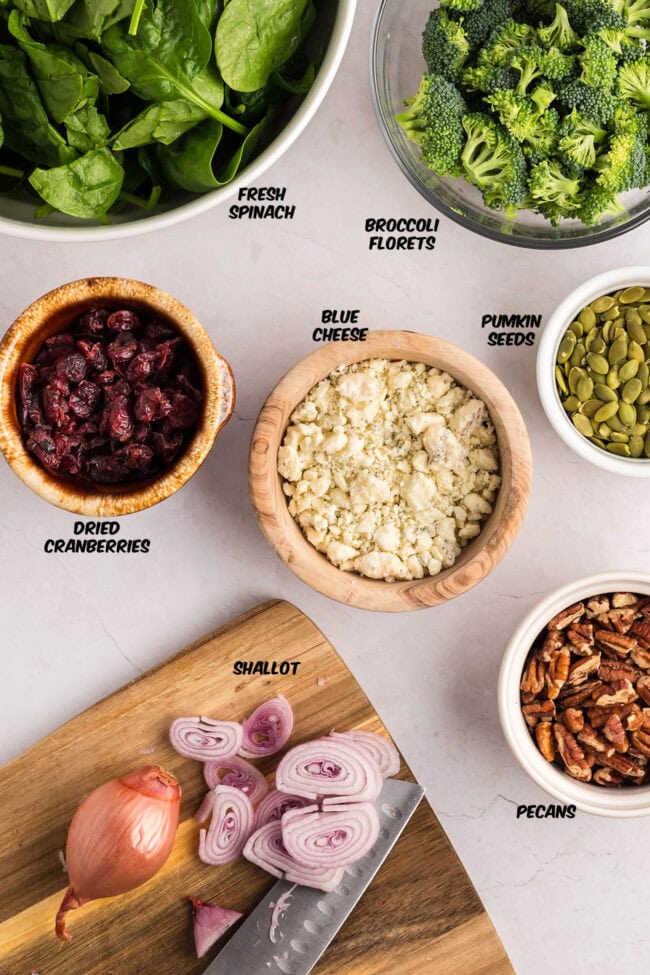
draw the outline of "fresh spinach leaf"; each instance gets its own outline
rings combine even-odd
[[[88,58],[99,79],[102,91],[106,95],[120,94],[126,91],[130,86],[129,81],[122,76],[112,63],[94,51],[88,51]]]
[[[99,82],[96,76],[88,72],[84,64],[70,49],[54,44],[45,45],[32,39],[27,29],[28,19],[14,9],[9,16],[8,25],[9,30],[29,59],[32,75],[39,89],[45,108],[54,121],[61,123],[70,115],[85,105],[94,104],[99,93]]]
[[[159,154],[159,160],[164,177],[188,192],[202,193],[216,188],[220,185],[213,173],[212,166],[214,157],[223,135],[223,126],[214,119],[207,119],[171,145],[161,150]]]
[[[164,101],[184,99],[203,109],[204,113],[216,119],[241,134],[247,134],[243,126],[220,111],[224,96],[224,89],[220,78],[211,65],[212,43],[209,32],[202,21],[194,0],[159,0],[154,6],[150,0],[145,1],[136,36],[128,34],[128,25],[121,23],[112,27],[102,35],[102,48],[119,72],[128,79],[134,92],[146,101]]]
[[[297,49],[303,37],[303,15],[310,0],[231,0],[225,8],[217,26],[215,46],[217,65],[226,84],[238,91],[253,91],[264,86],[273,71],[285,63]]]
[[[29,182],[46,203],[58,210],[76,217],[88,219],[102,219],[118,198],[124,178],[124,170],[112,153],[106,147],[89,152],[66,165],[50,169],[35,169],[29,178]]]
[[[151,104],[141,112],[118,133],[113,143],[114,150],[123,150],[157,142],[167,145],[173,142],[206,117],[205,112],[191,103],[183,100]]]
[[[54,166],[71,162],[77,155],[76,151],[68,145],[51,123],[44,108],[39,91],[28,71],[25,55],[16,47],[0,44],[0,116],[3,121],[6,145],[26,159],[39,164]]]
[[[94,105],[85,105],[76,112],[68,117],[65,123],[68,144],[83,153],[87,152],[92,149],[107,145],[110,135],[110,128],[104,115],[100,113]]]
[[[65,15],[74,2],[74,0],[13,0],[14,6],[29,16],[43,21],[56,22],[62,20]]]
[[[61,26],[62,29],[67,29],[74,38],[84,38],[99,41],[104,31],[110,27],[131,16],[136,0],[77,0]]]

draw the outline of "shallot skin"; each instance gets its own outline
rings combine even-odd
[[[120,779],[111,780],[90,793],[75,812],[69,829],[66,847],[66,861],[70,883],[56,917],[55,932],[61,941],[72,940],[66,929],[66,913],[92,900],[119,895],[134,889],[150,880],[166,862],[173,847],[179,820],[181,789],[175,778],[160,767],[146,766]]]

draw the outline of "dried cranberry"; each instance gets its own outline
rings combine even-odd
[[[137,342],[133,335],[128,332],[124,332],[119,334],[107,347],[107,352],[115,368],[119,365],[130,361],[136,355],[137,349]]]
[[[161,390],[157,387],[149,388],[145,387],[138,395],[135,402],[134,410],[134,414],[137,419],[144,423],[150,423],[162,416],[161,407],[163,400]]]
[[[27,448],[30,452],[34,453],[43,464],[49,468],[56,470],[59,464],[59,459],[57,455],[55,442],[47,428],[38,425],[31,433],[27,441]]]
[[[172,400],[172,408],[169,414],[168,420],[172,429],[189,429],[195,426],[198,420],[200,411],[198,404],[183,393],[174,393]]]
[[[92,342],[86,339],[79,339],[76,344],[79,351],[83,354],[91,368],[100,372],[106,370],[108,366],[108,359],[103,350],[101,342]]]
[[[99,334],[103,332],[107,322],[109,314],[107,309],[103,308],[91,308],[88,312],[81,316],[79,320],[79,325],[80,329],[93,335]]]
[[[56,375],[70,382],[79,383],[85,378],[87,372],[88,366],[86,359],[80,352],[76,351],[60,356],[56,361]]]
[[[182,444],[183,438],[180,430],[154,431],[151,440],[151,444],[154,451],[166,464],[171,463],[178,453]]]
[[[141,322],[139,317],[135,312],[125,309],[114,312],[108,317],[107,324],[108,328],[113,331],[133,331],[141,327]]]
[[[109,403],[117,397],[122,396],[129,398],[131,394],[131,388],[127,381],[118,376],[117,380],[109,386],[106,386],[104,390],[104,396],[107,403]]]
[[[126,375],[129,380],[133,382],[143,382],[153,373],[158,366],[159,359],[159,355],[157,351],[147,351],[141,352],[132,359],[126,371]]]
[[[99,387],[106,387],[115,383],[119,378],[119,374],[113,370],[105,370],[95,377],[95,381]]]
[[[42,414],[39,397],[36,387],[38,379],[38,371],[35,366],[23,363],[19,369],[19,396],[21,408],[20,414],[23,427],[29,422],[39,425],[42,421]]]
[[[58,357],[67,353],[74,351],[74,338],[72,334],[68,332],[63,332],[52,336],[46,340],[43,347],[35,360],[37,364],[46,366],[51,365],[56,361]]]
[[[131,443],[125,448],[124,453],[127,466],[133,470],[140,472],[140,474],[144,474],[150,469],[154,456],[153,451],[148,447],[144,445]]]
[[[48,419],[53,425],[60,426],[69,418],[68,403],[69,387],[65,381],[61,379],[56,379],[42,390],[42,398],[45,414]]]
[[[71,411],[78,417],[82,419],[87,419],[93,412],[99,400],[101,394],[98,385],[84,379],[70,395],[69,400],[69,406]]]
[[[118,395],[111,402],[105,411],[100,430],[106,433],[112,438],[120,442],[125,442],[129,440],[133,434],[134,426],[129,404],[127,397]]]

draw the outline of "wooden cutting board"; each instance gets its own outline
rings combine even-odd
[[[205,792],[200,766],[173,753],[166,734],[172,719],[182,714],[203,714],[240,721],[266,698],[282,693],[290,700],[297,718],[292,743],[339,729],[384,730],[370,703],[330,644],[309,619],[289,603],[270,601],[206,637],[78,716],[0,771],[3,826],[0,839],[0,975],[200,975],[217,950],[201,961],[194,956],[190,907],[184,900],[190,894],[247,913],[271,886],[272,879],[246,861],[218,869],[203,865],[196,855],[199,828],[191,818]],[[323,975],[513,975],[513,969],[473,887],[430,807],[424,801],[370,888],[313,972]],[[65,847],[67,826],[82,796],[100,784],[145,764],[160,764],[176,774],[183,786],[181,824],[174,850],[164,869],[144,888],[121,897],[95,902],[68,916],[73,941],[60,950],[53,932],[54,916],[67,884],[58,853]],[[296,676],[232,676],[235,660],[300,661]],[[277,763],[271,758],[259,766],[269,774]],[[413,780],[409,769],[403,764],[400,776]]]

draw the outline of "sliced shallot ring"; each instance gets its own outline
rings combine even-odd
[[[206,761],[203,766],[203,775],[208,786],[211,790],[220,785],[227,785],[241,790],[246,794],[254,806],[262,800],[269,790],[268,783],[260,771],[248,762],[234,755],[226,759]]]
[[[274,789],[264,798],[256,809],[255,822],[255,831],[268,823],[276,820],[280,821],[285,812],[291,809],[302,808],[310,804],[311,800],[304,797],[288,794]]]
[[[254,813],[253,806],[245,793],[238,789],[230,786],[218,786],[213,792],[214,798],[211,822],[209,828],[200,830],[199,858],[205,863],[217,866],[233,862],[239,858],[253,829]]]
[[[289,881],[327,892],[333,890],[340,885],[345,871],[341,868],[312,868],[304,867],[294,861],[286,851],[282,838],[282,829],[280,821],[274,820],[252,834],[245,846],[243,853],[244,857],[267,872],[279,878],[283,877]]]
[[[340,868],[352,865],[365,856],[376,843],[380,829],[379,817],[374,806],[369,803],[348,803],[340,806],[332,806],[321,812],[316,806],[288,811],[283,817],[281,823],[283,842],[287,853],[302,866],[311,868],[328,865],[334,868]]]
[[[182,717],[175,720],[170,727],[169,737],[173,748],[181,755],[201,761],[228,758],[237,753],[242,745],[243,729],[239,723],[215,720],[203,717]]]
[[[240,755],[246,758],[266,757],[274,754],[284,747],[292,732],[294,720],[293,712],[289,703],[284,696],[280,695],[267,701],[261,705],[242,723],[243,729],[243,742],[238,751]]]
[[[293,747],[281,760],[276,773],[276,785],[279,790],[292,794],[306,797],[313,800],[324,797],[340,797],[341,802],[375,801],[381,791],[383,780],[377,765],[355,744],[339,738],[323,738]]]
[[[330,737],[347,739],[354,742],[375,761],[383,778],[387,778],[398,774],[401,766],[399,753],[393,743],[383,736],[375,733],[360,730],[345,732],[331,732]]]

